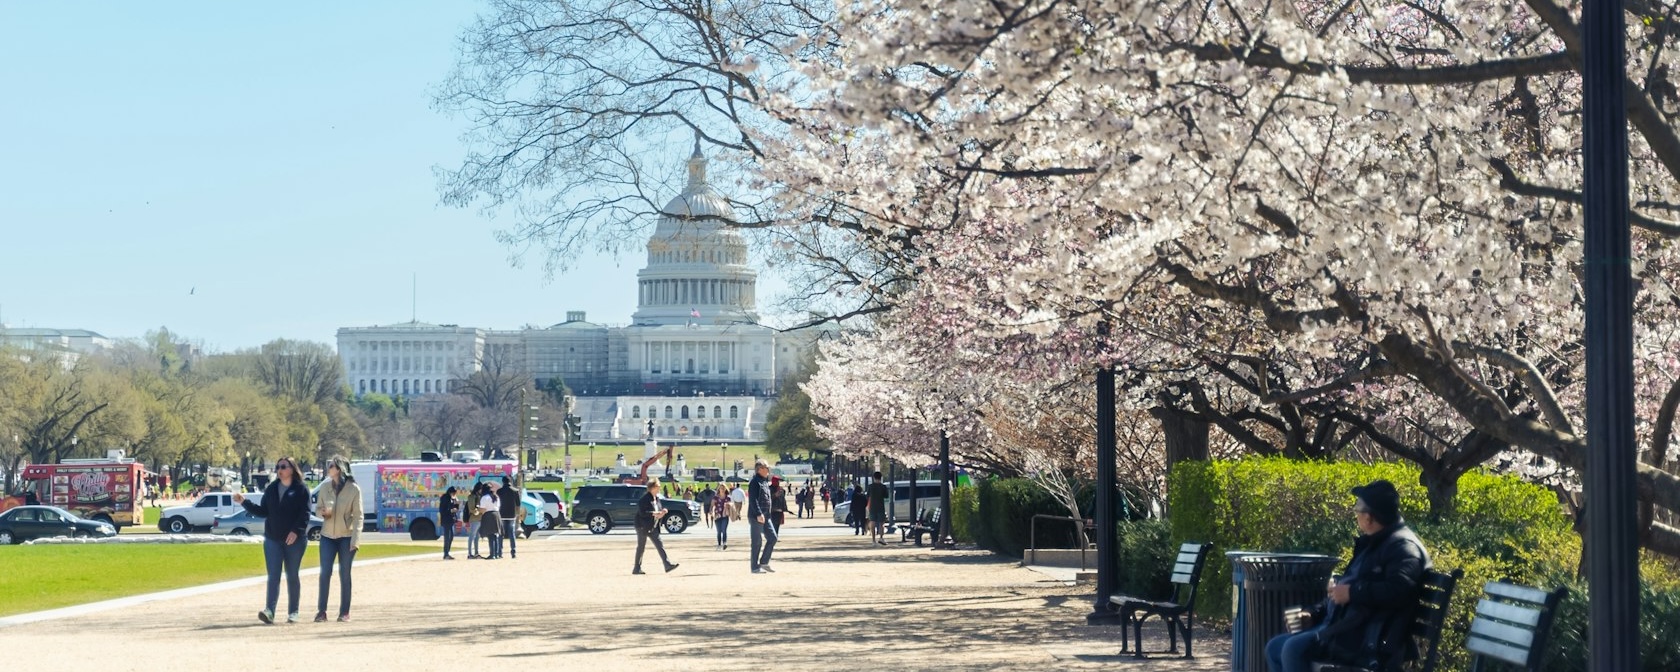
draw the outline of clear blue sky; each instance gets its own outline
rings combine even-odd
[[[0,198],[0,316],[8,325],[90,329],[114,337],[135,337],[163,325],[216,351],[251,346],[282,337],[332,342],[335,329],[409,320],[411,273],[418,273],[418,319],[496,329],[560,322],[568,309],[586,310],[593,322],[624,323],[634,308],[638,256],[590,258],[566,275],[545,280],[538,257],[519,269],[492,236],[501,223],[438,204],[433,167],[455,165],[463,155],[462,121],[431,110],[429,93],[453,65],[458,35],[479,9],[477,2],[356,2],[342,3],[98,3],[0,2]],[[761,308],[780,283],[760,286]]]

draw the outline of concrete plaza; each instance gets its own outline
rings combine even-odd
[[[469,560],[459,539],[454,562],[434,557],[360,567],[355,574],[354,622],[313,624],[317,577],[305,575],[301,624],[264,626],[254,617],[262,601],[262,586],[244,586],[69,618],[0,628],[0,647],[49,656],[55,669],[86,670],[378,669],[382,670],[543,669],[613,670],[880,669],[908,670],[1051,669],[1225,670],[1228,640],[1212,631],[1198,644],[1196,661],[1168,658],[1140,661],[1119,654],[1119,629],[1082,626],[1091,595],[1089,585],[1073,586],[982,551],[934,551],[909,545],[873,546],[821,517],[791,522],[773,564],[777,574],[750,574],[746,525],[734,525],[728,551],[715,549],[713,531],[704,527],[664,538],[678,570],[666,575],[651,558],[647,576],[630,575],[635,535],[622,529],[600,537],[574,530],[520,542],[518,559]],[[1148,649],[1165,648],[1164,630],[1145,631]],[[318,563],[312,548],[304,567]]]

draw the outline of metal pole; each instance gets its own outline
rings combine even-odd
[[[1639,587],[1636,476],[1637,457],[1633,418],[1632,293],[1628,204],[1623,7],[1620,2],[1585,0],[1582,18],[1584,224],[1587,459],[1584,479],[1589,600],[1589,669],[1598,672],[1616,672],[1639,669]]]
[[[940,437],[941,495],[941,509],[939,530],[933,548],[953,548],[955,544],[951,532],[951,521],[952,517],[950,499],[952,483],[952,467],[950,455],[950,444],[948,432],[942,429]]]
[[[1086,616],[1088,624],[1115,624],[1120,620],[1109,598],[1118,591],[1119,566],[1117,551],[1117,530],[1114,518],[1114,498],[1116,475],[1116,423],[1115,380],[1113,367],[1105,363],[1098,368],[1096,377],[1097,465],[1095,508],[1094,516],[1096,528],[1097,552],[1097,581],[1092,612]],[[1096,325],[1099,347],[1106,349],[1111,324],[1105,320]]]

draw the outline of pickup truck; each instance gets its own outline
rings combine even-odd
[[[192,505],[173,507],[163,510],[159,517],[159,529],[164,532],[176,534],[193,532],[201,529],[208,530],[217,517],[231,515],[243,510],[242,506],[234,502],[232,492],[212,492],[204,495]],[[247,493],[245,498],[260,504],[262,493]]]

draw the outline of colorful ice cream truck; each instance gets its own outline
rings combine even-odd
[[[518,466],[516,461],[444,462],[429,462],[402,460],[353,464],[351,469],[364,493],[373,493],[371,508],[364,499],[364,509],[372,512],[374,519],[373,529],[381,532],[408,533],[413,540],[436,540],[442,532],[438,522],[438,506],[441,496],[449,486],[457,488],[457,499],[464,501],[476,483],[488,481],[500,482],[503,477],[517,478]]]

